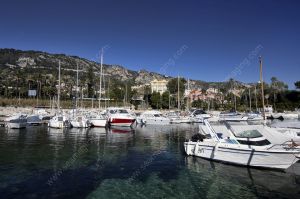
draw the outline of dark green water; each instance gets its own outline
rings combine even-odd
[[[201,159],[184,156],[183,141],[199,130],[197,125],[174,125],[172,126],[150,126],[129,131],[123,129],[119,130],[92,129],[82,130],[75,129],[63,130],[48,129],[47,127],[31,127],[21,130],[8,130],[0,127],[0,198],[6,198],[148,198],[300,198],[300,175],[299,162],[286,173],[274,171],[251,169],[216,163]]]

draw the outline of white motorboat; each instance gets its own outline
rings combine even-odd
[[[135,123],[136,119],[135,115],[128,110],[123,108],[111,108],[107,109],[108,124],[111,126],[120,126],[129,127],[133,125]]]
[[[93,127],[106,127],[107,125],[107,119],[106,115],[105,115],[102,113],[90,113],[87,117],[92,128]]]
[[[220,113],[219,118],[219,120],[224,121],[234,121],[238,122],[242,121],[246,121],[248,120],[248,116],[243,115],[237,112],[222,112],[224,113]]]
[[[262,117],[261,113],[257,112],[252,112],[247,114],[248,120],[249,121],[262,121],[263,119],[263,115]]]
[[[163,115],[160,111],[150,110],[152,111],[147,111],[143,112],[140,116],[137,117],[137,120],[141,122],[140,123],[144,124],[155,125],[163,125],[170,124],[170,119],[164,116]]]
[[[49,120],[48,126],[51,128],[66,128],[70,127],[70,123],[68,117],[64,116],[66,115],[60,114],[59,115],[55,115],[54,117]]]
[[[280,132],[289,139],[292,139],[296,141],[300,141],[300,121],[296,120],[287,120],[283,122],[280,121],[274,122],[270,124],[270,127],[275,129],[279,132]]]
[[[204,120],[212,117],[211,116],[211,115],[206,113],[205,111],[200,109],[195,109],[197,110],[193,110],[191,114],[192,119],[193,117],[193,122],[198,123],[203,123]]]
[[[21,114],[17,114],[12,116],[5,119],[6,125],[8,128],[13,129],[17,129],[26,128],[27,124],[27,115],[25,114],[19,113]]]
[[[193,118],[188,114],[180,114],[180,112],[176,111],[172,111],[168,113],[167,114],[166,116],[170,119],[170,123],[176,124],[183,123],[191,123],[193,122]]]
[[[287,141],[288,140],[300,141],[300,129],[298,128],[282,128],[278,127],[280,128],[275,128],[276,130],[277,131],[281,133],[282,133],[282,135],[286,137]]]
[[[206,119],[203,124],[205,124],[202,132],[208,132],[208,135],[198,134],[198,138],[195,137],[191,140],[184,143],[185,152],[189,155],[197,156],[202,158],[234,164],[253,167],[259,167],[277,169],[286,169],[288,168],[299,160],[300,150],[294,142],[287,142],[280,144],[271,144],[263,135],[262,129],[257,129],[252,127],[242,128],[238,131],[234,130],[230,123],[224,122],[217,126],[212,127]]]
[[[285,120],[284,122],[280,121],[278,121],[272,122],[271,127],[280,128],[289,128],[300,129],[300,121],[298,120]]]

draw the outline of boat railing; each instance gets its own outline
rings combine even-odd
[[[292,149],[298,149],[296,150],[300,152],[300,142],[296,142],[293,140],[289,140],[287,141],[286,141],[281,144],[274,144],[271,146],[267,148],[267,150],[274,149],[272,148],[278,147],[283,148],[287,150]]]

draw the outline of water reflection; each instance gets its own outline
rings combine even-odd
[[[258,196],[262,196],[269,197],[273,194],[275,194],[279,197],[291,197],[300,196],[299,189],[298,191],[299,185],[300,173],[287,173],[276,171],[263,170],[243,167],[241,167],[214,162],[199,158],[191,157],[185,157],[187,167],[191,172],[195,172],[200,176],[208,176],[206,175],[214,176],[214,181],[219,184],[239,184],[247,186]],[[299,167],[300,163],[296,163],[295,167]]]
[[[187,157],[184,153],[183,142],[198,130],[198,125],[177,125],[153,126],[147,125],[133,129],[125,128],[51,129],[45,126],[35,127],[18,130],[0,128],[0,195],[4,198],[83,198],[87,197],[96,198],[117,198],[121,197],[135,198],[168,198],[223,197],[227,198],[238,197],[256,198],[257,196],[270,197],[298,197],[299,177],[292,173],[282,173],[264,170],[255,170],[216,163],[197,158]],[[56,174],[62,172],[50,186],[46,183]],[[128,180],[138,171],[138,173],[132,182],[128,184]]]

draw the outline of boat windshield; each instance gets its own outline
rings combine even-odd
[[[203,110],[195,110],[193,114],[195,115],[204,114],[208,114]]]
[[[261,146],[265,146],[271,144],[267,139],[263,139],[265,140],[254,141],[248,140],[236,140],[241,144],[246,145]]]
[[[123,109],[119,110],[118,109],[118,113],[128,113],[128,111]]]
[[[154,117],[163,117],[159,114],[154,114]]]
[[[241,138],[253,138],[262,137],[262,135],[258,130],[254,129],[252,130],[245,130],[238,133],[236,133],[236,137]]]

